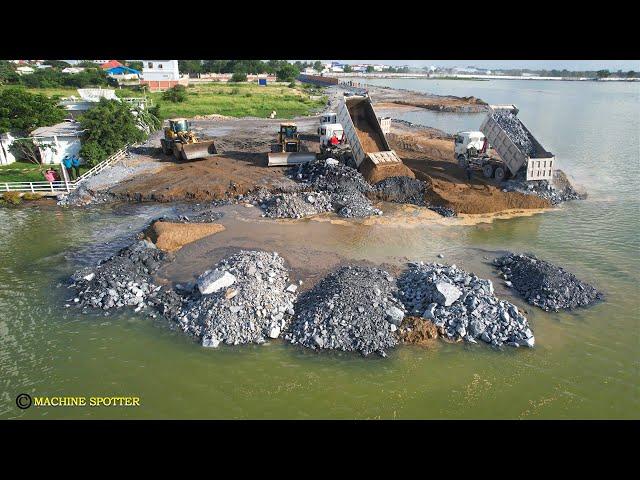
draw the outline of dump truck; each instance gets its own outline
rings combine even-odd
[[[459,132],[455,135],[455,144],[454,151],[459,165],[463,168],[471,167],[481,169],[485,178],[494,178],[499,181],[515,175],[524,167],[526,181],[539,180],[552,180],[555,157],[552,153],[548,152],[516,116],[519,111],[515,105],[490,105],[490,111],[480,127],[480,132],[471,131]],[[531,151],[527,153],[521,148],[495,118],[493,113],[503,111],[511,113],[527,137],[531,147]],[[498,154],[499,159],[489,153],[490,146]]]
[[[301,152],[300,137],[296,123],[281,123],[277,143],[271,144],[271,151],[268,155],[268,166],[280,166],[295,165],[303,163],[308,163],[316,158],[316,154],[312,152]]]
[[[369,181],[378,181],[390,176],[396,176],[401,175],[413,177],[412,173],[403,163],[394,150],[391,150],[372,105],[369,95],[351,95],[343,97],[337,112],[338,122],[342,124],[347,142],[351,145],[353,158],[358,169]]]
[[[173,154],[177,161],[186,161],[208,157],[217,153],[214,140],[203,140],[198,137],[192,129],[189,121],[183,118],[175,118],[168,120],[169,124],[164,130],[164,138],[161,138],[161,145],[163,153],[167,155]]]

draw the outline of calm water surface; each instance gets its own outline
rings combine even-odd
[[[610,418],[637,418],[640,410],[639,233],[640,84],[525,81],[455,81],[403,80],[384,82],[389,85],[443,94],[474,95],[492,103],[515,103],[522,118],[564,169],[591,193],[587,201],[571,203],[554,212],[470,226],[405,225],[400,222],[371,226],[334,224],[327,222],[264,222],[255,212],[229,208],[223,221],[228,231],[185,247],[159,275],[167,281],[182,281],[215,262],[226,248],[261,248],[279,251],[291,265],[294,278],[307,279],[308,286],[338,262],[348,259],[400,265],[408,259],[434,260],[443,252],[445,260],[494,280],[498,294],[526,309],[537,339],[536,348],[495,351],[483,345],[440,344],[432,350],[400,346],[385,359],[333,353],[320,354],[273,341],[269,345],[204,349],[162,323],[127,312],[108,316],[94,314],[85,316],[63,306],[74,295],[62,285],[68,275],[81,265],[92,264],[126,244],[149,219],[172,211],[170,206],[142,205],[73,210],[42,206],[0,210],[0,384],[0,418]],[[547,314],[509,295],[484,258],[508,249],[534,253],[566,267],[607,293],[607,303],[571,313]],[[21,392],[36,395],[138,395],[143,407],[133,409],[61,408],[17,410],[14,397]],[[402,114],[408,120],[449,131],[478,127],[483,116],[442,114],[427,111]]]

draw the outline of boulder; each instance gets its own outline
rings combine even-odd
[[[201,294],[206,295],[214,293],[224,288],[226,288],[234,284],[237,278],[232,274],[226,271],[217,270],[217,269],[215,270],[206,272],[197,279],[197,286]]]
[[[456,287],[450,283],[446,282],[439,282],[435,285],[436,289],[435,300],[440,304],[445,306],[449,306],[453,304],[462,294],[461,290]]]

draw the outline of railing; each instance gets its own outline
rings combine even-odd
[[[4,182],[0,183],[0,191],[13,192],[51,193],[67,193],[76,189],[81,182],[92,176],[97,174],[126,157],[128,154],[128,147],[125,147],[112,155],[105,160],[99,163],[73,181],[67,181],[63,180],[51,182],[46,181],[28,182]]]

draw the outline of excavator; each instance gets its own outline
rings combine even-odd
[[[282,166],[293,165],[310,162],[316,158],[316,154],[312,152],[300,152],[300,139],[296,123],[281,123],[277,143],[271,144],[271,151],[268,155],[268,166]]]
[[[217,154],[216,148],[213,140],[203,141],[192,131],[190,122],[183,118],[175,118],[168,120],[169,126],[164,128],[164,138],[161,139],[161,145],[163,153],[167,155],[173,154],[177,161],[186,161],[203,158]]]

